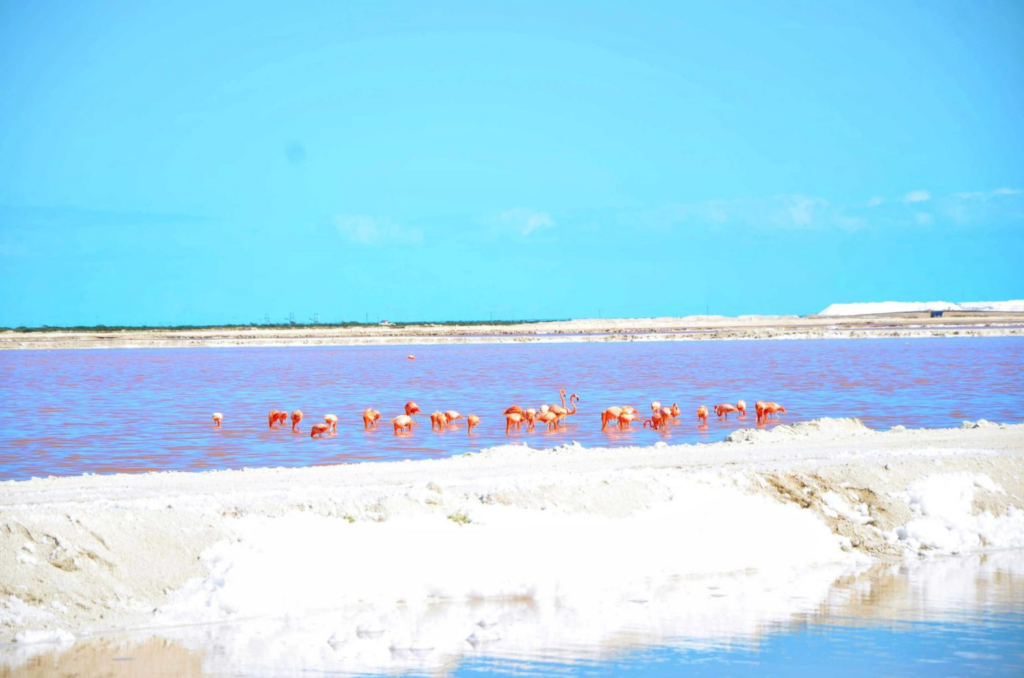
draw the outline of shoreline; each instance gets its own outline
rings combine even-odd
[[[0,350],[144,348],[350,346],[410,346],[462,344],[567,343],[653,341],[697,341],[907,338],[1024,336],[1024,313],[956,312],[935,319],[924,313],[832,317],[760,316],[693,316],[677,318],[576,320],[500,325],[441,325],[377,326],[271,329],[256,327],[231,327],[190,330],[160,329],[105,331],[0,331]]]
[[[892,562],[929,555],[1024,547],[1024,425],[971,424],[959,429],[872,431],[856,420],[824,419],[766,430],[740,429],[725,442],[626,448],[585,448],[572,444],[545,450],[510,444],[445,459],[307,467],[40,478],[0,482],[0,644],[27,630],[92,634],[275,614],[354,604],[394,605],[393,600],[555,599],[586,600],[612,581],[635,587],[670,576],[704,576],[756,568],[785,571],[814,564]],[[283,593],[265,600],[258,594],[269,579],[279,580]],[[408,571],[409,557],[430,552],[430,560]],[[579,585],[579,568],[589,561],[588,577]],[[631,547],[608,552],[606,544],[621,542]]]

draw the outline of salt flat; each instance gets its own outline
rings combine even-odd
[[[932,554],[1024,547],[1024,425],[968,424],[959,429],[870,431],[855,420],[825,419],[763,431],[742,428],[723,443],[607,449],[566,445],[546,451],[513,444],[447,459],[305,468],[71,477],[0,483],[0,639],[27,642],[109,631],[370,605],[381,609],[421,601],[551,600],[650,599],[661,586],[680,577],[747,571],[793,573],[810,566],[846,566]]]

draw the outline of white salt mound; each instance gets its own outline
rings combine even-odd
[[[979,311],[1013,313],[1024,313],[1024,300],[1011,300],[994,302],[967,302],[955,303],[942,301],[922,302],[895,302],[891,301],[879,302],[832,304],[819,313],[820,316],[845,316],[896,313],[908,313],[930,311]]]
[[[745,442],[778,442],[790,440],[797,438],[810,438],[832,440],[854,436],[870,434],[874,432],[867,427],[857,418],[824,418],[790,425],[779,425],[769,429],[762,429],[750,428],[737,430],[728,435],[725,441],[730,443]]]

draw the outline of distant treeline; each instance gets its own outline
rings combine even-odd
[[[373,327],[380,327],[382,323],[352,322],[334,323],[256,323],[221,325],[168,325],[152,326],[142,325],[136,326],[112,325],[76,326],[0,327],[0,331],[13,331],[26,333],[37,332],[122,332],[145,331],[184,331],[203,330],[262,329],[293,329]],[[439,321],[390,322],[383,327],[396,328],[423,326],[476,326],[530,324],[545,322],[560,322],[564,320],[470,320],[464,321],[447,320]]]

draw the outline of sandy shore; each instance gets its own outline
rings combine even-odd
[[[261,346],[420,345],[474,343],[510,343],[670,341],[940,337],[945,336],[1024,336],[1024,314],[1002,313],[951,312],[940,318],[931,318],[925,313],[915,313],[844,317],[748,316],[733,317],[711,316],[641,319],[590,319],[505,325],[444,325],[376,326],[273,329],[254,327],[231,327],[191,330],[134,330],[103,332],[0,332],[0,349],[139,348]]]
[[[589,450],[572,444],[548,451],[510,445],[448,459],[306,468],[50,478],[0,484],[0,643],[23,633],[95,634],[116,630],[351,606],[356,601],[560,598],[589,600],[611,580],[636,589],[660,578],[757,569],[778,570],[816,563],[887,561],[926,554],[1024,547],[1024,425],[987,424],[963,429],[870,431],[855,420],[822,420],[764,431],[740,430],[724,443]],[[282,588],[268,595],[268,581]]]

